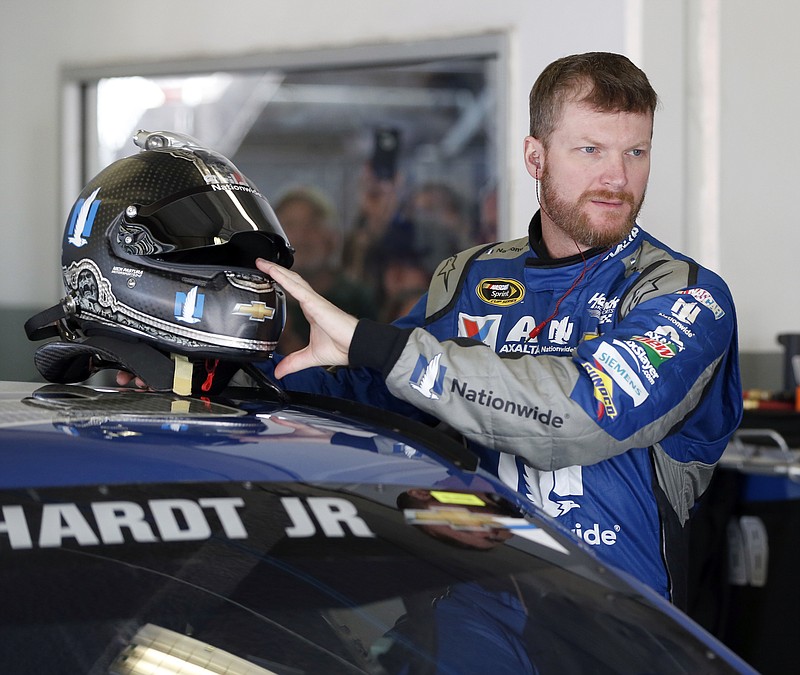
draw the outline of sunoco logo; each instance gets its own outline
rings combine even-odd
[[[497,306],[509,306],[518,303],[524,298],[525,292],[524,286],[517,281],[512,279],[485,279],[480,281],[476,289],[476,293],[481,300],[489,304]]]

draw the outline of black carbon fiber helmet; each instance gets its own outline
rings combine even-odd
[[[59,334],[73,344],[94,336],[134,343],[142,342],[167,353],[183,355],[193,360],[209,358],[239,361],[267,358],[274,349],[285,322],[285,297],[273,281],[254,266],[258,256],[289,267],[293,262],[292,249],[268,201],[229,160],[182,133],[139,131],[133,140],[141,152],[108,165],[82,190],[68,217],[62,243],[62,269],[66,296],[61,304],[64,316],[58,322]],[[38,326],[25,326],[32,340],[43,336],[30,335]]]

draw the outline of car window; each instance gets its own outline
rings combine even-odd
[[[714,660],[704,644],[630,590],[567,540],[537,527],[494,494],[406,486],[214,482],[1,491],[0,569],[0,670],[15,673],[143,673],[147,672],[304,673],[565,673],[671,673],[726,672],[724,663]]]

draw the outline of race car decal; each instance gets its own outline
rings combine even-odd
[[[297,497],[283,497],[280,501],[291,520],[291,525],[285,529],[287,536],[293,538],[304,538],[317,535],[317,523],[324,536],[332,538],[345,537],[348,533],[354,536],[370,538],[375,536],[366,523],[358,514],[356,507],[346,499],[333,497],[308,497],[304,499]]]
[[[246,539],[248,535],[238,511],[244,507],[244,499],[237,497],[213,497],[196,499],[153,499],[143,503],[128,501],[104,501],[87,504],[65,503],[44,503],[40,509],[18,505],[1,506],[2,518],[0,525],[0,551],[6,541],[11,549],[56,548],[74,542],[81,546],[115,545],[125,543],[125,532],[137,543],[193,541],[210,539],[213,531],[209,518],[210,513],[214,513],[228,539]]]

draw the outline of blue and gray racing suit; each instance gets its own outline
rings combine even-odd
[[[533,218],[528,238],[470,249],[441,262],[427,293],[408,316],[389,326],[360,320],[350,350],[351,367],[332,374],[318,368],[286,377],[286,387],[355,399],[404,413],[423,411],[459,430],[481,457],[481,463],[596,550],[600,558],[635,576],[681,607],[685,600],[687,522],[741,416],[742,396],[738,364],[736,318],[730,291],[719,276],[664,245],[637,226],[618,246],[558,260],[549,259],[539,242],[540,214]]]

